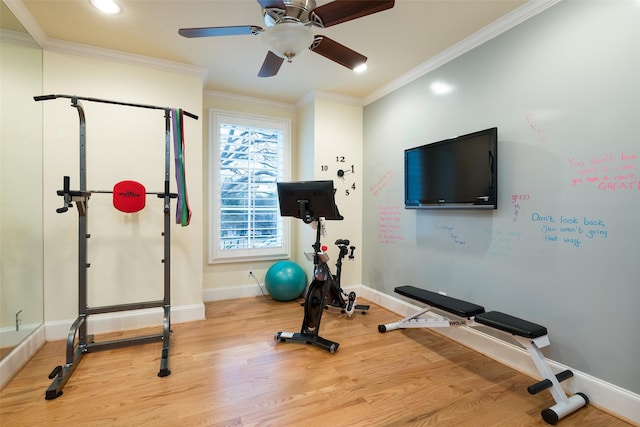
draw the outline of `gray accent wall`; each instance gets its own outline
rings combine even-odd
[[[395,286],[410,284],[466,300],[547,326],[552,344],[544,352],[552,360],[639,394],[640,390],[640,335],[637,321],[640,298],[640,5],[637,1],[571,1],[565,0],[467,53],[364,107],[363,243],[363,284],[393,296]],[[498,210],[408,210],[403,207],[404,149],[492,127],[498,126]],[[435,82],[450,85],[451,92],[437,95],[432,89]]]

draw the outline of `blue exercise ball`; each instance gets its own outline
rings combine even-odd
[[[289,261],[279,261],[274,264],[267,270],[265,278],[265,285],[267,290],[273,299],[280,301],[290,301],[299,297],[303,292],[306,286],[307,279],[304,270],[296,263]]]

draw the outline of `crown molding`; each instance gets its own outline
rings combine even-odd
[[[286,109],[299,108],[316,99],[323,99],[352,105],[365,106],[377,100],[477,47],[554,5],[562,0],[531,0],[518,8],[444,51],[361,99],[320,91],[310,91],[293,105],[269,100],[206,90],[205,96],[220,97],[241,101],[276,106]],[[135,65],[141,65],[161,70],[199,76],[205,84],[209,70],[202,67],[106,49],[48,38],[20,0],[3,0],[40,47],[46,50]]]
[[[204,85],[209,72],[207,68],[140,55],[133,54],[55,39],[48,38],[21,0],[3,0],[9,9],[16,17],[43,50],[75,55],[89,58],[105,60],[131,65],[144,66],[155,69],[200,77]]]
[[[229,93],[225,92],[210,90],[204,90],[204,97],[227,100],[260,105],[265,105],[285,110],[294,111],[296,110],[296,105],[288,103],[271,100],[263,98],[254,97]]]
[[[21,32],[5,29],[0,28],[0,42],[8,43],[18,45],[40,49],[40,47],[35,41],[29,34]]]
[[[344,104],[357,106],[362,107],[365,105],[361,98],[352,97],[333,93],[324,91],[314,90],[310,91],[296,102],[296,106],[299,108],[316,100],[324,100]]]
[[[35,20],[21,0],[2,0],[5,4],[40,47],[47,38],[44,32]]]
[[[46,51],[62,53],[97,59],[106,60],[131,65],[144,66],[155,69],[200,77],[204,84],[209,71],[207,68],[166,60],[102,48],[54,39],[48,39],[40,46]]]
[[[447,63],[479,46],[545,10],[561,1],[562,0],[531,0],[523,5],[449,48],[436,55],[429,60],[419,65],[403,75],[393,80],[388,84],[376,90],[364,98],[364,105],[367,105],[438,68]]]

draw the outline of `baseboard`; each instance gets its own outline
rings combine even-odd
[[[574,374],[572,378],[561,383],[569,394],[581,392],[588,396],[590,403],[595,406],[633,423],[640,423],[640,395],[627,390],[557,362],[546,359],[553,370],[558,372],[570,369]],[[438,333],[536,379],[540,379],[538,371],[526,350],[521,347],[487,334],[475,328],[468,327],[430,329],[434,332]],[[422,307],[411,304],[400,299],[362,285],[359,289],[353,289],[362,297],[403,317],[410,315]]]
[[[0,388],[4,387],[9,381],[30,359],[41,347],[45,342],[45,337],[44,326],[41,325],[37,327],[8,354],[0,361]]]
[[[243,285],[223,287],[211,288],[204,289],[203,294],[203,298],[204,302],[220,301],[221,300],[234,299],[268,295],[267,290],[254,284],[249,285]],[[346,292],[353,290],[357,292],[361,289],[361,286],[357,286],[353,287],[348,287],[342,288]]]
[[[258,287],[255,283],[248,285],[241,285],[224,287],[210,288],[203,289],[203,298],[204,302],[218,301],[222,300],[262,296],[267,293],[266,288],[263,295],[262,287]]]
[[[163,312],[162,308],[154,308],[140,310],[94,315],[90,316],[88,324],[88,333],[96,334],[132,330],[163,325]],[[171,323],[175,324],[205,319],[204,310],[204,303],[181,306],[173,306],[171,309]],[[52,341],[66,339],[73,323],[75,319],[71,320],[67,320],[50,322],[45,322],[45,341]]]
[[[16,346],[29,336],[32,332],[38,328],[42,324],[30,324],[26,325],[22,325],[17,332],[15,327],[8,327],[0,328],[0,342],[3,347],[11,347]]]

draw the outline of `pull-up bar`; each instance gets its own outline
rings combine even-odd
[[[87,193],[94,194],[112,194],[115,192],[112,190],[88,190]],[[163,197],[167,195],[164,192],[146,191],[145,190],[145,194],[150,195],[156,195],[159,197]],[[176,193],[169,193],[169,197],[174,198],[178,197]]]
[[[51,94],[33,97],[35,101],[53,100],[59,98],[67,98],[71,100],[71,106],[76,109],[79,117],[79,191],[70,191],[69,176],[63,177],[63,190],[56,193],[64,197],[64,205],[56,211],[65,213],[74,201],[78,211],[78,317],[71,327],[68,335],[66,349],[66,364],[55,367],[49,376],[53,381],[44,395],[47,400],[58,398],[62,393],[62,389],[84,355],[90,352],[158,341],[163,343],[158,377],[170,375],[169,358],[171,327],[170,316],[171,312],[170,261],[170,225],[169,212],[171,199],[177,198],[178,208],[176,215],[182,225],[188,225],[190,214],[187,199],[184,168],[182,114],[197,120],[198,116],[180,109],[107,100],[95,98]],[[89,199],[92,193],[112,193],[114,197],[114,207],[126,213],[136,212],[144,207],[144,198],[141,194],[155,194],[159,198],[164,199],[164,225],[162,234],[164,242],[164,256],[162,260],[164,272],[164,296],[162,300],[93,307],[89,306],[87,301],[88,289],[87,271],[90,266],[87,255],[87,241],[89,237],[87,222]],[[141,184],[133,181],[122,181],[116,184],[113,191],[101,190],[87,191],[86,178],[86,127],[84,111],[80,100],[164,111],[165,135],[164,141],[165,155],[164,192],[147,192]],[[156,307],[162,308],[164,313],[161,333],[109,341],[95,342],[89,331],[88,325],[90,315],[113,312],[144,309]],[[176,163],[177,194],[170,192],[170,135],[172,122]]]
[[[110,104],[127,106],[150,109],[163,110],[171,110],[171,108],[151,105],[133,103],[129,103],[88,97],[83,97],[67,95],[55,94],[49,94],[51,95],[34,96],[34,101],[42,101],[55,99],[60,98],[65,98],[74,100],[83,100],[93,102],[105,103]],[[183,110],[184,115],[192,118],[198,120],[198,116]]]
[[[165,189],[164,194],[169,194],[169,181],[170,167],[169,163],[170,143],[170,130],[172,122],[174,127],[174,145],[176,169],[176,181],[178,188],[178,202],[175,219],[183,225],[188,225],[191,217],[191,211],[188,205],[188,198],[186,194],[186,187],[184,165],[184,148],[182,116],[185,115],[198,121],[198,116],[185,110],[137,103],[133,103],[72,95],[54,94],[45,95],[34,96],[34,101],[43,101],[64,98],[71,100],[71,106],[77,109],[80,122],[80,191],[86,192],[86,128],[84,110],[79,100],[140,108],[160,110],[164,110],[165,128]]]

